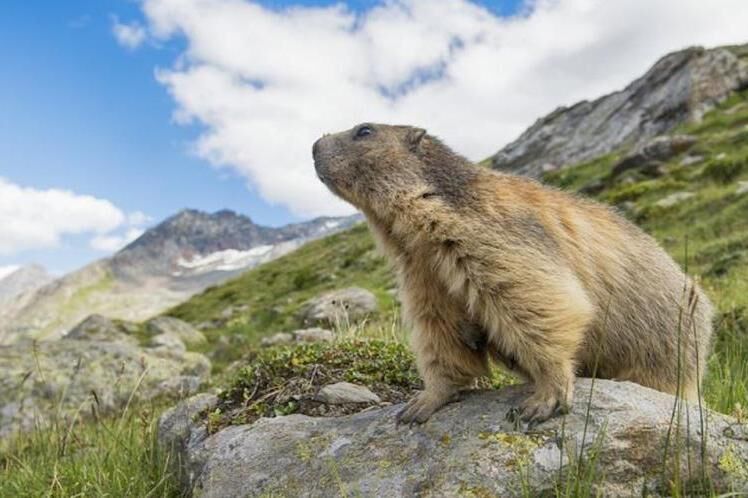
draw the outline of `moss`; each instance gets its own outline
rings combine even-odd
[[[748,480],[748,464],[739,456],[736,453],[733,445],[730,445],[723,453],[720,457],[718,463],[719,469],[726,473],[729,477],[743,481]]]
[[[294,347],[279,347],[256,351],[244,360],[247,366],[239,369],[229,381],[228,386],[221,394],[219,419],[208,424],[213,430],[235,422],[246,423],[261,417],[279,416],[297,412],[312,415],[339,415],[362,410],[360,404],[328,406],[316,401],[314,397],[319,389],[325,385],[343,381],[364,385],[380,396],[383,401],[400,402],[410,397],[422,384],[414,365],[412,353],[404,346],[398,343],[373,340],[348,340],[329,344],[304,344]]]
[[[498,496],[489,489],[482,486],[472,486],[462,482],[458,492],[459,496],[474,498],[495,498]]]
[[[526,467],[533,451],[543,445],[547,438],[539,434],[510,433],[500,432],[483,432],[479,434],[479,438],[485,441],[499,444],[512,451],[512,456],[507,462],[507,466],[514,469]]]

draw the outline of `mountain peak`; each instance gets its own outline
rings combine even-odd
[[[42,265],[35,264],[30,264],[21,267],[6,275],[0,279],[0,302],[7,301],[23,293],[32,291],[41,287],[53,280],[53,278]]]

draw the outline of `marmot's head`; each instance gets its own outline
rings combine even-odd
[[[383,215],[382,211],[396,205],[398,200],[416,197],[440,196],[451,202],[465,194],[467,182],[475,172],[468,161],[454,153],[437,139],[427,134],[425,130],[417,127],[364,123],[346,131],[321,137],[313,146],[313,156],[318,177],[334,193],[362,210],[368,210]]]

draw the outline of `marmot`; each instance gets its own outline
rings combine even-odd
[[[334,193],[362,210],[380,247],[394,263],[399,278],[404,315],[413,330],[412,344],[426,389],[410,401],[398,415],[400,423],[421,423],[478,377],[487,374],[489,356],[533,383],[532,393],[518,406],[521,419],[534,425],[570,408],[575,376],[593,376],[630,381],[689,399],[696,399],[709,352],[713,309],[704,293],[651,237],[608,207],[540,184],[534,180],[475,166],[421,128],[365,123],[343,132],[323,136],[313,146],[314,166],[321,181]]]

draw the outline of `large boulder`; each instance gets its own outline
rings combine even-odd
[[[98,314],[94,314],[89,316],[63,336],[64,340],[100,341],[109,342],[122,342],[135,345],[139,342],[122,323],[118,323],[108,318]]]
[[[206,338],[204,334],[188,323],[173,317],[162,316],[149,320],[146,324],[146,329],[149,334],[153,336],[166,335],[176,337],[189,347],[206,343]]]
[[[299,315],[304,324],[310,325],[319,324],[333,325],[355,321],[364,318],[378,309],[377,297],[368,290],[356,287],[351,287],[332,291],[307,301],[302,304]]]
[[[684,494],[697,494],[699,485],[710,485],[717,491],[748,492],[748,428],[733,419],[695,406],[681,407],[673,420],[675,397],[627,382],[596,381],[593,386],[588,378],[576,382],[576,397],[571,415],[550,420],[529,431],[504,416],[527,394],[526,386],[515,386],[496,391],[476,391],[437,412],[424,426],[396,427],[394,417],[401,406],[377,408],[338,418],[315,418],[299,415],[260,419],[251,425],[230,426],[211,435],[202,421],[218,400],[205,394],[175,407],[162,416],[159,426],[159,443],[172,451],[183,480],[184,491],[200,497],[291,496],[323,497],[343,495],[366,496],[553,496],[554,485],[569,486],[575,481],[592,489],[591,496],[670,496],[673,482],[689,486]]]
[[[75,416],[85,417],[115,412],[127,405],[129,401],[147,400],[163,397],[181,398],[195,393],[208,377],[211,367],[210,362],[201,354],[186,352],[183,343],[157,344],[153,347],[141,346],[135,337],[126,332],[138,328],[121,322],[115,323],[103,317],[95,316],[86,320],[61,340],[35,343],[25,342],[10,346],[0,346],[0,438],[41,425]]]

